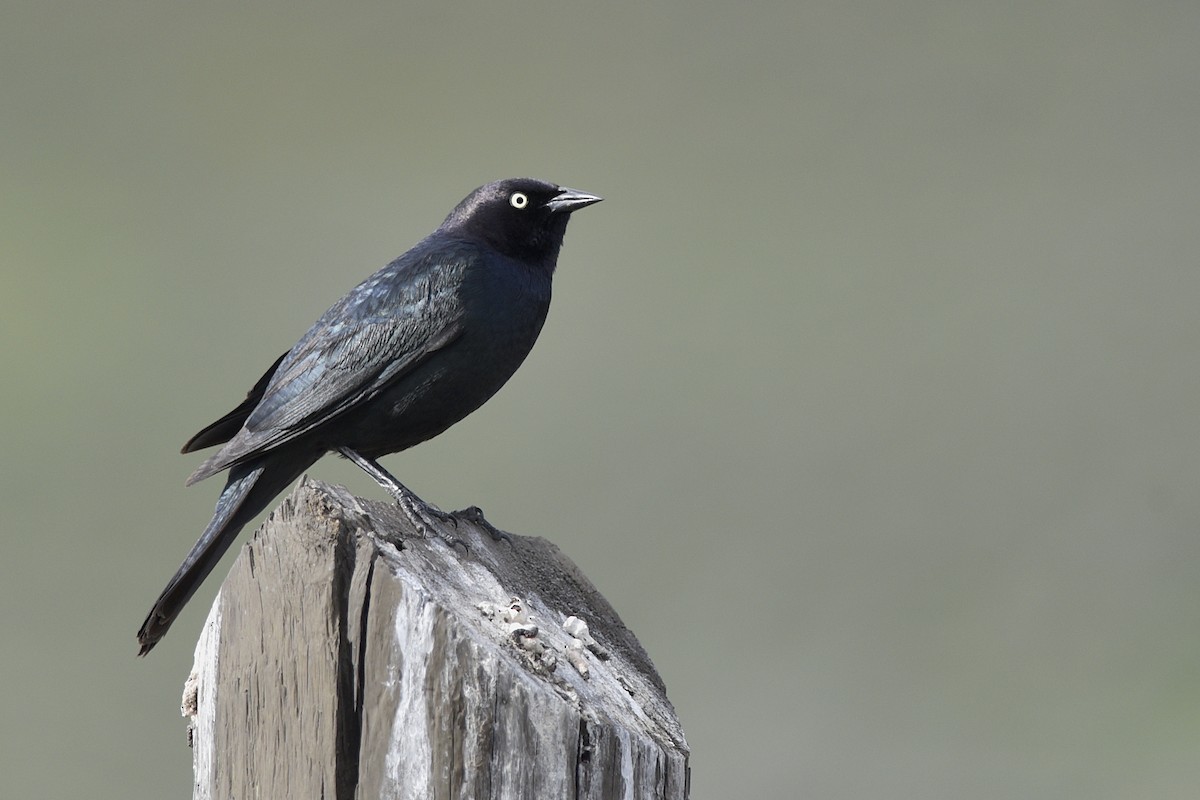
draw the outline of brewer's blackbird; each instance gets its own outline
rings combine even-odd
[[[273,364],[238,407],[197,434],[182,447],[184,453],[223,443],[186,481],[189,485],[229,468],[230,474],[207,527],[158,598],[138,633],[141,656],[152,649],[243,527],[277,495],[325,453],[335,451],[353,461],[394,494],[418,529],[445,515],[421,501],[374,461],[381,455],[401,451],[437,435],[479,407],[504,384],[524,360],[544,324],[551,296],[551,282],[570,214],[602,198],[534,179],[510,179],[485,185],[468,195],[433,233],[352,290],[328,310],[296,344]]]

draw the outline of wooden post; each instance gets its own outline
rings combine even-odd
[[[512,535],[511,541],[493,541],[480,514],[464,514],[444,532],[465,544],[453,547],[438,537],[421,538],[395,505],[356,499],[343,488],[305,479],[244,547],[215,601],[196,649],[194,670],[184,690],[184,714],[191,717],[196,798],[448,798],[460,799],[657,798],[679,800],[688,797],[688,746],[664,687],[642,646],[579,569],[545,539]]]

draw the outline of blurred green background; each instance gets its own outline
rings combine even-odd
[[[198,459],[175,454],[187,436],[225,411],[335,298],[428,232],[472,188],[494,178],[530,174],[606,196],[570,225],[549,322],[528,363],[490,404],[441,438],[384,462],[425,498],[446,508],[477,504],[503,529],[553,538],[605,592],[657,662],[692,744],[694,797],[1193,798],[1200,795],[1200,218],[1200,4],[1167,2],[369,3],[38,3],[6,2],[0,27],[0,290],[3,550],[0,560],[0,797],[187,797],[191,760],[177,706],[196,637],[228,558],[150,658],[135,660],[135,629],[207,519],[222,481],[182,488]],[[311,473],[381,498],[371,480],[330,458]]]

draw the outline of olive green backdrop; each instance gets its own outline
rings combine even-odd
[[[1196,798],[1200,780],[1200,4],[1164,2],[373,3],[5,3],[0,20],[0,376],[0,797],[188,797],[191,761],[176,708],[198,631],[228,558],[151,657],[137,661],[134,634],[152,600],[205,523],[221,484],[181,485],[198,459],[175,454],[188,435],[226,410],[335,298],[429,231],[472,188],[494,178],[531,174],[607,197],[571,222],[549,322],[530,360],[493,402],[440,439],[384,461],[403,481],[443,508],[479,504],[501,528],[553,538],[600,586],[653,655],[690,736],[696,798]],[[330,458],[311,472],[379,498],[373,482]]]

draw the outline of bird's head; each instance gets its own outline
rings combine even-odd
[[[442,224],[442,231],[451,231],[480,240],[508,256],[543,264],[553,270],[571,212],[601,201],[600,197],[535,179],[519,178],[493,182],[478,188],[459,203]]]

